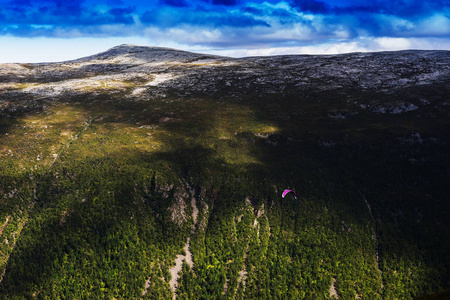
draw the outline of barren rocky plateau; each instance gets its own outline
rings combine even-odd
[[[420,51],[416,50],[392,52],[358,53],[335,55],[298,55],[234,58],[200,54],[166,48],[120,45],[99,54],[70,61],[34,64],[0,64],[0,111],[33,110],[38,104],[34,101],[39,99],[54,100],[83,95],[87,97],[104,92],[120,93],[130,101],[143,101],[174,95],[178,97],[210,96],[228,100],[251,99],[255,100],[268,95],[281,94],[308,98],[312,101],[331,101],[336,99],[347,103],[345,111],[329,111],[331,117],[343,118],[350,113],[348,104],[377,113],[397,114],[415,110],[431,104],[438,108],[448,106],[450,74],[450,51]]]

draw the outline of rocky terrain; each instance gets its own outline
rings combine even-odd
[[[71,61],[36,64],[0,64],[0,245],[1,296],[8,298],[41,297],[174,298],[272,299],[276,298],[307,299],[407,299],[450,288],[450,224],[447,216],[450,168],[450,51],[409,51],[310,56],[304,55],[234,58],[206,55],[164,48],[121,45],[95,55]],[[301,201],[280,198],[282,188],[296,189]]]
[[[449,80],[449,51],[409,51],[315,56],[302,55],[292,56],[254,57],[238,59],[191,53],[170,49],[121,45],[100,54],[76,60],[59,63],[27,64],[2,64],[0,70],[0,79],[2,91],[2,102],[18,93],[32,97],[62,97],[76,93],[102,91],[106,89],[121,91],[128,90],[127,97],[131,100],[147,100],[170,93],[183,97],[199,95],[225,95],[230,98],[240,98],[249,95],[253,97],[263,97],[268,94],[285,93],[301,96],[312,97],[317,94],[325,93],[332,98],[343,97],[360,107],[382,113],[399,113],[416,109],[420,106],[428,105],[432,100],[426,98],[439,96],[446,91],[438,90],[438,95],[429,94],[419,98],[415,91],[420,88],[438,84],[445,85]],[[359,94],[364,93],[384,94],[403,93],[402,98],[386,107],[380,100],[374,99],[369,103],[358,103],[358,99],[352,99],[357,90]]]

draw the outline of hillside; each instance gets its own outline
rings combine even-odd
[[[34,64],[0,64],[0,296],[6,299],[42,298],[197,299],[408,299],[450,289],[450,184],[450,51],[409,51],[313,56],[304,55],[234,58],[197,54],[173,49],[122,45],[96,55],[66,62]],[[283,189],[294,189],[299,197],[280,197]]]

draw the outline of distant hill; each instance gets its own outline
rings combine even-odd
[[[450,51],[415,51],[233,58],[208,55],[165,48],[121,45],[96,55],[59,63],[25,64],[0,64],[0,296],[6,299],[42,298],[245,299],[409,299],[450,289],[450,200],[450,102]],[[294,189],[299,199],[281,196],[284,189]]]

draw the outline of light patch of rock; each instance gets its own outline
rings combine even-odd
[[[177,282],[179,278],[179,273],[182,269],[182,264],[185,259],[187,263],[190,267],[192,270],[193,266],[192,254],[190,251],[189,246],[190,242],[190,238],[188,238],[187,242],[184,247],[184,251],[187,255],[178,254],[175,260],[175,266],[169,269],[169,271],[171,275],[171,279],[169,283],[172,291],[173,291],[173,299],[176,299],[176,296]]]
[[[171,213],[171,217],[172,221],[179,225],[183,224],[186,220],[185,210],[187,206],[185,200],[185,199],[188,195],[187,194],[182,188],[178,188],[175,193],[174,198],[175,200],[171,206],[170,205],[169,210]]]
[[[190,237],[188,237],[187,241],[184,247],[184,255],[180,254],[176,256],[175,262],[175,266],[169,269],[171,275],[171,279],[169,283],[172,291],[173,291],[173,299],[176,299],[176,294],[177,284],[179,277],[179,273],[182,269],[183,261],[187,261],[186,262],[192,270],[194,265],[193,260],[192,254],[190,250]],[[198,213],[198,208],[196,204],[195,194],[194,193],[194,189],[188,187],[190,190],[192,196],[191,200],[192,212],[193,222],[194,222],[191,234],[195,233],[194,232],[195,224],[197,223]],[[187,197],[187,193],[182,194]],[[183,202],[184,204],[184,199]]]
[[[339,297],[337,293],[337,291],[335,287],[336,278],[332,278],[332,282],[329,290],[329,294],[331,299],[339,299]]]
[[[145,86],[155,87],[163,83],[168,81],[177,79],[178,76],[174,74],[170,73],[165,73],[161,74],[152,74],[153,77],[154,75],[154,79],[146,84]]]
[[[248,273],[246,269],[246,265],[245,261],[247,261],[248,252],[249,246],[247,245],[245,252],[244,262],[243,269],[239,271],[239,276],[237,286],[238,288],[241,283],[242,283],[243,287],[243,292],[245,293],[246,284]],[[237,289],[235,291],[234,299],[236,299],[236,295]]]

